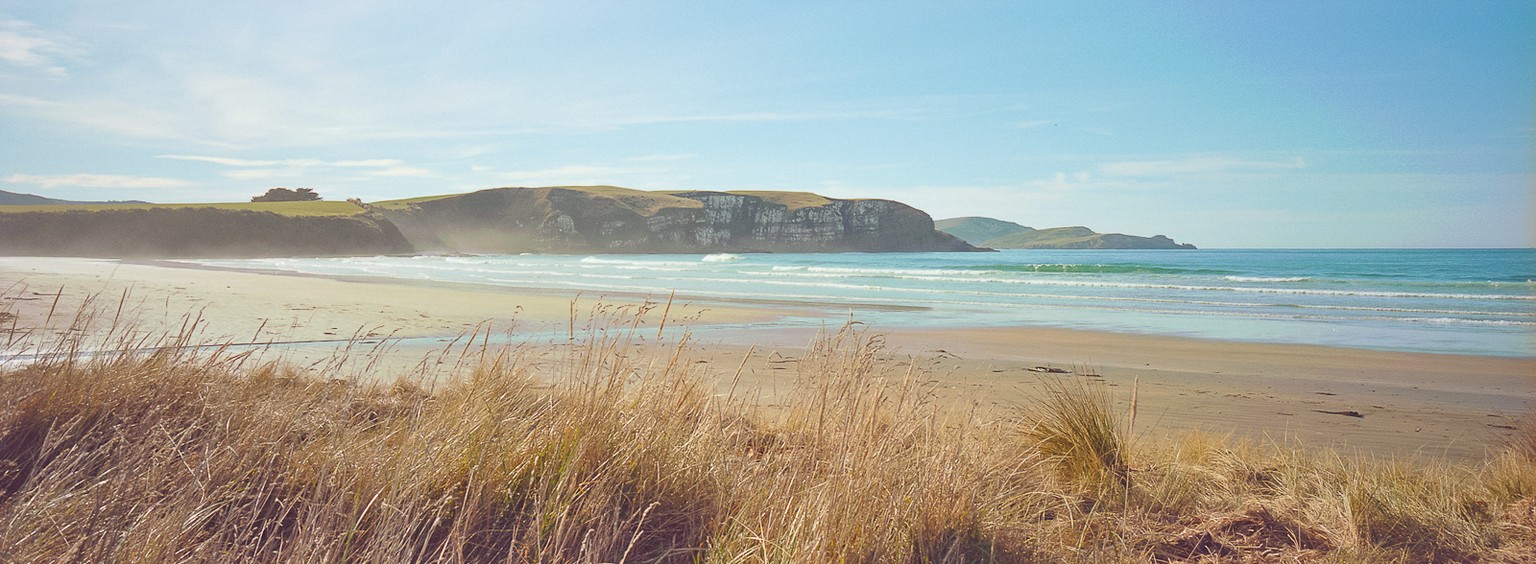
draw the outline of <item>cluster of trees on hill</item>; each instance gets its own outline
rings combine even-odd
[[[304,188],[290,189],[282,187],[276,187],[268,190],[265,194],[251,198],[251,202],[282,202],[305,201],[316,201],[321,199],[320,195],[309,188]]]

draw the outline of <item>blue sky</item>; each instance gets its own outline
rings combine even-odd
[[[839,197],[884,197],[911,203],[938,218],[981,214],[1039,227],[1074,225],[1143,235],[1162,234],[1208,247],[1536,246],[1536,109],[1536,2],[899,3],[887,2],[461,2],[439,7],[416,2],[0,2],[0,189],[72,199],[239,202],[272,186],[312,187],[328,198],[375,200],[494,187],[602,183],[644,189],[802,189]]]

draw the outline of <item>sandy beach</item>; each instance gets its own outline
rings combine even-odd
[[[346,340],[359,328],[368,334],[414,337],[453,335],[490,320],[502,325],[517,323],[541,330],[550,324],[567,325],[572,311],[584,312],[598,302],[631,305],[668,300],[665,291],[648,297],[629,294],[513,293],[498,289],[426,284],[417,285],[211,269],[170,262],[121,262],[113,260],[37,258],[0,258],[0,287],[21,325],[41,325],[51,309],[56,317],[75,313],[89,299],[94,307],[112,315],[121,307],[145,330],[175,329],[189,312],[202,319],[206,327],[200,337],[212,341],[231,339],[237,342]],[[738,323],[769,319],[777,315],[747,308],[704,307],[678,302],[671,317],[697,322]]]
[[[915,363],[923,381],[958,408],[1025,409],[1044,378],[1102,381],[1128,410],[1133,388],[1137,397],[1137,435],[1150,437],[1191,430],[1290,444],[1333,447],[1380,456],[1477,459],[1498,446],[1519,418],[1536,411],[1536,359],[1387,352],[1324,347],[1213,341],[1144,335],[1034,328],[913,329],[865,327],[884,342],[883,356],[893,373],[903,373]],[[4,330],[46,327],[25,335],[37,343],[69,333],[74,314],[84,306],[97,312],[89,331],[100,331],[114,319],[145,332],[177,332],[195,320],[198,343],[276,343],[265,354],[317,364],[348,343],[382,344],[388,362],[371,362],[353,372],[373,371],[382,376],[417,365],[434,350],[488,323],[502,342],[545,339],[641,308],[651,309],[642,324],[653,328],[664,310],[669,325],[688,328],[695,362],[724,379],[741,370],[741,385],[756,390],[771,405],[774,389],[789,385],[796,372],[796,360],[819,329],[847,322],[847,307],[793,305],[677,296],[668,310],[668,295],[591,294],[359,279],[342,279],[199,268],[177,263],[136,263],[88,259],[0,258],[0,312],[8,313]],[[8,333],[15,354],[17,333]]]

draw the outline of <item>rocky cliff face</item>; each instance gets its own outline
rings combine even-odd
[[[935,230],[931,218],[920,210],[890,200],[836,200],[804,193],[648,192],[603,186],[558,188],[501,188],[395,206],[382,206],[377,210],[400,228],[405,237],[420,251],[487,253],[534,252],[807,252],[846,251],[969,251],[978,249],[954,237]]]
[[[209,208],[153,209],[0,213],[0,255],[30,256],[133,257],[258,257],[366,255],[408,253],[413,249],[393,225],[369,216],[288,216],[265,212],[224,210]]]

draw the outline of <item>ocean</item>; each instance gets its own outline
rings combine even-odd
[[[579,291],[590,297],[610,293],[641,293],[664,299],[668,295],[785,301],[854,318],[876,328],[1032,326],[1137,333],[1237,341],[1306,344],[1371,349],[1536,358],[1536,249],[1492,250],[1208,250],[1186,251],[1016,250],[993,253],[917,253],[435,256],[191,261],[211,266],[276,270],[322,275],[359,276]],[[785,319],[784,324],[817,322],[809,319]]]

